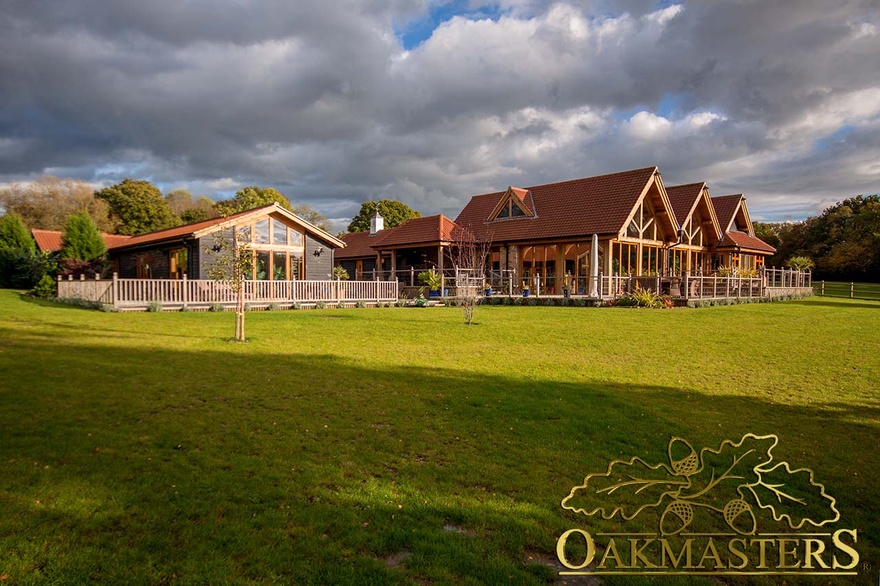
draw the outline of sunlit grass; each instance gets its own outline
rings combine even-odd
[[[779,434],[778,457],[812,469],[838,499],[843,525],[860,529],[859,548],[866,560],[880,555],[878,428],[880,424],[880,303],[825,299],[700,309],[650,310],[547,307],[481,307],[474,326],[464,326],[458,308],[394,308],[250,313],[247,320],[249,344],[231,344],[232,313],[110,314],[21,300],[15,292],[0,291],[0,513],[0,573],[14,582],[182,582],[406,583],[419,580],[454,583],[540,582],[553,579],[554,541],[563,530],[589,522],[560,508],[560,500],[589,472],[604,469],[610,459],[637,456],[662,462],[669,436],[681,436],[702,447],[751,432]]]

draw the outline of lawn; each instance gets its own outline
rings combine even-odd
[[[247,315],[249,344],[231,344],[232,313],[113,314],[25,300],[13,291],[0,291],[0,583],[61,583],[553,583],[556,538],[569,527],[622,528],[616,521],[595,521],[563,509],[559,503],[588,473],[604,470],[611,459],[635,457],[665,462],[668,439],[680,435],[698,446],[715,446],[749,432],[779,435],[776,458],[810,468],[837,500],[841,527],[858,528],[860,557],[874,565],[857,579],[876,585],[880,550],[880,303],[823,298],[755,305],[665,310],[481,306],[474,326],[464,326],[459,308],[399,308],[255,312]],[[635,521],[637,529],[652,530],[647,521]]]

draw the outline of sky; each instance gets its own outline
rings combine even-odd
[[[880,0],[756,0],[543,2],[534,0],[264,0],[4,0],[0,5],[0,183],[26,182],[48,174],[107,186],[128,177],[150,180],[165,192],[180,188],[221,200],[246,185],[274,186],[294,202],[310,205],[343,227],[366,199],[399,199],[426,215],[442,213],[454,218],[472,195],[657,165],[667,186],[705,180],[712,195],[745,193],[753,220],[784,221],[804,219],[849,196],[880,191]]]

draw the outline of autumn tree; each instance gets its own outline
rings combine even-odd
[[[107,248],[103,238],[89,216],[84,213],[73,214],[69,219],[62,234],[61,258],[65,259],[85,261],[91,261],[101,258],[106,252]]]
[[[275,189],[271,187],[264,187],[250,186],[240,189],[231,199],[217,202],[214,207],[221,216],[225,216],[255,208],[277,203],[288,209],[292,209],[290,202],[285,196]]]
[[[121,183],[102,189],[94,195],[108,204],[111,217],[116,223],[117,232],[121,234],[138,235],[176,226],[180,224],[178,218],[174,215],[158,189],[147,181],[126,178]]]
[[[187,190],[183,189],[176,189],[165,195],[165,200],[168,204],[173,214],[176,215],[183,224],[188,224],[205,220],[217,217],[218,213],[214,207],[214,202],[207,197],[203,196],[196,198]]]
[[[99,230],[108,232],[113,230],[114,226],[109,217],[107,203],[95,197],[94,187],[82,181],[46,176],[27,184],[12,184],[0,189],[0,206],[8,212],[16,212],[30,228],[53,230],[63,230],[68,218],[75,213],[88,213]]]
[[[325,216],[321,214],[316,210],[305,204],[292,205],[291,209],[295,214],[324,231],[330,233],[331,233],[332,227],[329,219]]]
[[[377,210],[383,218],[385,228],[393,228],[402,224],[408,219],[421,217],[421,213],[411,208],[407,205],[399,201],[383,199],[379,201],[367,201],[362,204],[359,212],[352,220],[348,227],[348,232],[365,232],[370,230],[370,220],[375,214]]]

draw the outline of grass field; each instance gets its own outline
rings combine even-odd
[[[231,344],[232,313],[112,314],[25,300],[9,290],[0,293],[0,583],[317,583],[553,583],[556,537],[571,527],[622,529],[617,521],[596,522],[562,509],[559,502],[590,472],[604,470],[611,459],[636,457],[665,462],[668,438],[681,435],[697,446],[714,446],[749,432],[778,434],[777,458],[811,468],[837,501],[843,527],[858,528],[860,557],[874,565],[857,580],[876,585],[880,546],[880,303],[818,298],[797,301],[699,309],[650,310],[549,307],[481,307],[474,326],[463,326],[459,308],[394,308],[250,313],[247,319],[249,344]],[[635,520],[626,529],[653,530],[649,520]]]
[[[880,300],[880,284],[876,283],[856,283],[844,282],[820,281],[813,283],[813,288],[817,295],[823,295],[829,297],[840,297],[849,298],[852,293],[852,298],[866,300]]]

